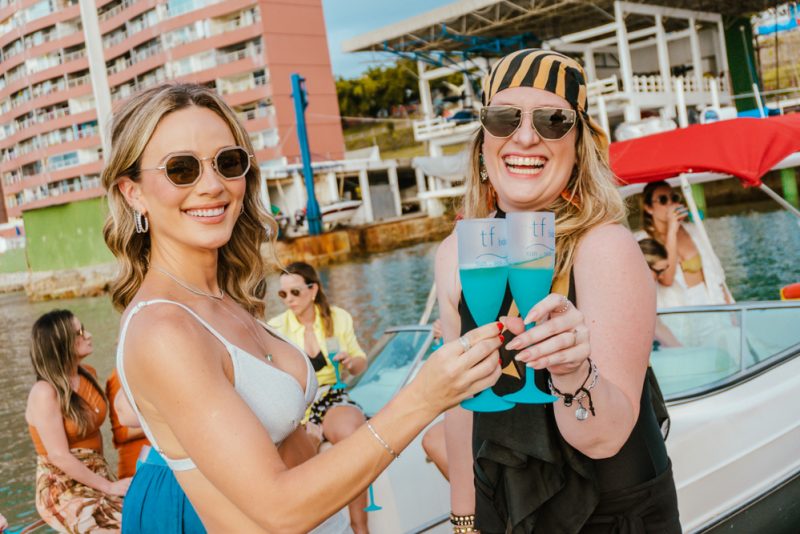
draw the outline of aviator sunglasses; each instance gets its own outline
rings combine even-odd
[[[543,139],[553,141],[560,140],[570,132],[576,123],[576,110],[550,107],[535,108],[529,111],[524,111],[520,108],[513,106],[504,106],[487,106],[482,108],[480,112],[480,121],[485,130],[494,137],[501,138],[507,138],[514,134],[521,126],[524,115],[530,114],[532,126],[537,135]]]
[[[290,294],[295,297],[299,297],[301,293],[301,288],[293,288],[289,290]],[[288,296],[287,292],[283,290],[279,290],[277,293],[280,299],[285,300]],[[306,284],[306,287],[310,289],[314,284]]]
[[[154,168],[140,170],[144,171],[161,170],[174,186],[181,187],[191,186],[198,182],[202,174],[204,161],[211,160],[212,167],[222,177],[227,180],[233,180],[243,178],[250,168],[250,160],[253,156],[240,146],[222,147],[213,157],[200,158],[191,152],[178,152],[167,155],[164,165]]]
[[[680,203],[682,199],[680,195],[676,193],[672,193],[671,195],[663,194],[657,196],[653,199],[663,206],[670,204],[668,203],[676,204]]]

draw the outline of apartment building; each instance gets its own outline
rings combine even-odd
[[[319,159],[339,159],[345,152],[320,0],[95,0],[113,108],[138,91],[167,80],[191,81],[215,88],[238,113],[251,135],[259,163],[263,168],[297,161],[299,155],[290,82],[291,72],[300,72],[307,80],[310,104],[307,114],[312,151]],[[103,194],[99,177],[103,165],[95,98],[87,57],[79,0],[0,0],[0,193],[0,222],[20,217],[23,210],[92,198]]]

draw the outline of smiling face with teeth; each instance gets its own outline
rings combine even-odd
[[[576,144],[577,128],[573,128],[564,138],[556,141],[544,140],[534,130],[531,123],[531,115],[526,113],[520,126],[512,135],[506,138],[496,138],[484,131],[482,149],[483,160],[492,185],[496,192],[499,207],[505,211],[531,211],[544,209],[554,201],[566,187],[576,162]],[[493,106],[507,105],[516,106],[526,111],[536,108],[546,107],[571,108],[566,100],[548,91],[527,87],[514,87],[498,92],[489,104]]]
[[[159,170],[142,172],[140,180],[135,184],[137,209],[147,214],[150,224],[150,234],[154,249],[167,244],[170,248],[187,247],[216,251],[230,240],[234,226],[239,216],[246,189],[246,178],[229,180],[222,177],[214,169],[209,159],[203,162],[201,178],[190,187],[177,187]],[[204,107],[190,106],[165,115],[160,121],[141,156],[141,169],[153,169],[163,165],[168,156],[176,152],[190,152],[201,158],[213,157],[220,148],[237,145],[236,139],[225,121],[214,111]]]

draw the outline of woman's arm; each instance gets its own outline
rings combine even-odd
[[[330,449],[291,469],[286,467],[266,430],[234,389],[225,374],[222,363],[228,356],[221,344],[209,342],[209,334],[183,311],[158,307],[141,313],[131,321],[125,348],[125,369],[138,404],[152,406],[163,423],[152,428],[168,456],[181,457],[188,453],[206,479],[247,516],[269,532],[307,531],[335,513],[361,493],[394,458],[365,426]],[[494,325],[472,332],[473,348],[465,354],[458,343],[448,345],[431,356],[412,383],[398,393],[392,401],[370,421],[374,429],[393,450],[399,452],[440,412],[498,380],[497,349],[500,343]],[[235,462],[220,461],[221,453]],[[286,345],[286,352],[295,350]]]
[[[33,387],[29,397],[28,406],[28,414],[29,422],[35,427],[43,445],[47,452],[47,459],[71,478],[82,484],[107,494],[124,496],[130,483],[129,478],[117,482],[113,482],[95,473],[88,468],[71,453],[64,427],[64,423],[55,388],[45,381],[38,381]]]
[[[668,266],[661,274],[657,276],[658,282],[665,286],[672,286],[679,261],[678,246],[678,234],[681,228],[680,222],[686,217],[686,208],[682,206],[669,213],[669,217],[666,238],[664,245],[667,251]]]
[[[563,305],[560,295],[550,295],[533,308],[527,319],[540,321],[549,315],[550,319],[519,335],[509,344],[509,348],[528,347],[517,356],[537,369],[547,368],[551,373],[554,386],[562,392],[573,393],[581,386],[589,371],[588,356],[597,364],[600,378],[591,393],[597,415],[580,422],[575,416],[576,404],[567,408],[561,400],[554,404],[557,424],[562,435],[568,443],[591,458],[607,458],[617,453],[627,440],[638,417],[641,392],[654,332],[656,301],[652,277],[636,243],[628,231],[620,225],[607,225],[591,230],[581,241],[575,256],[574,274],[579,310],[571,305],[565,313],[555,312]]]
[[[475,492],[473,474],[473,462],[471,441],[472,431],[472,413],[457,405],[446,413],[444,426],[449,479],[451,490],[451,510],[456,515],[473,515],[475,508]],[[458,269],[457,258],[457,243],[455,234],[452,234],[443,241],[436,253],[435,276],[443,340],[449,342],[456,340],[460,333],[460,318],[458,312],[458,301],[460,293],[460,285],[457,278]]]

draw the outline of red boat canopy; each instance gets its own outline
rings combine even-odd
[[[761,184],[761,178],[774,166],[788,156],[800,150],[800,113],[763,119],[751,118],[742,118],[701,125],[697,125],[622,142],[615,142],[610,145],[610,157],[611,167],[621,184],[644,183],[671,178],[683,173],[700,172],[717,172],[737,176],[746,186],[757,186]]]

